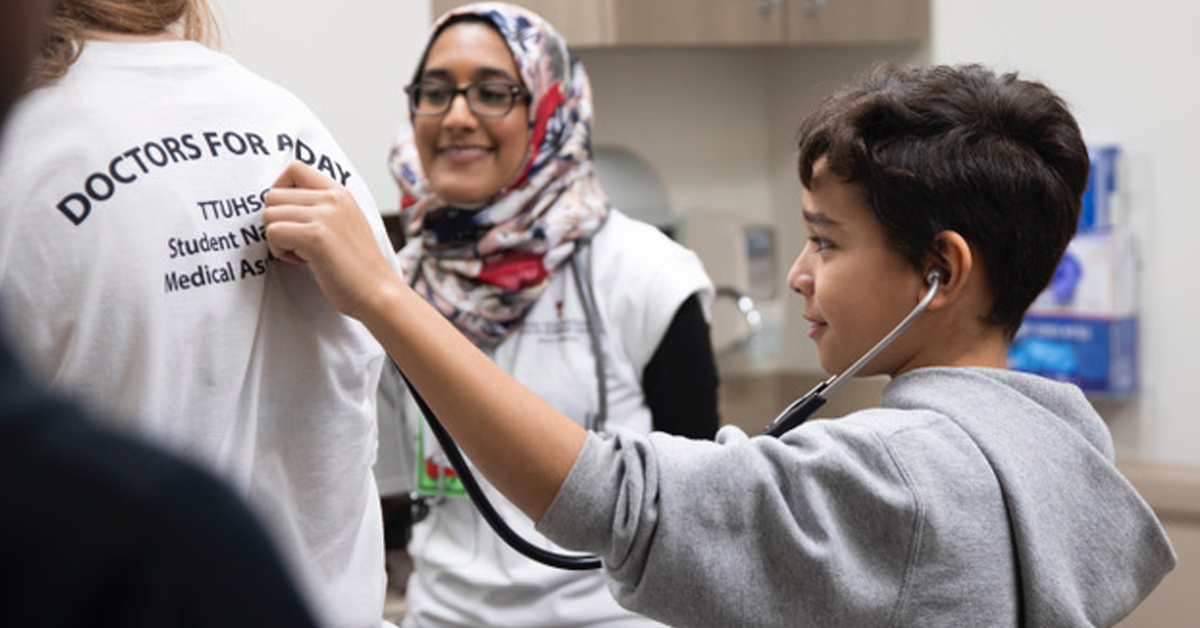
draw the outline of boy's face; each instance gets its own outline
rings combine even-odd
[[[803,316],[810,324],[808,335],[816,343],[822,368],[832,374],[845,370],[882,338],[919,302],[925,288],[921,275],[898,253],[887,246],[882,228],[871,212],[860,190],[826,168],[825,159],[816,163],[810,188],[803,191],[803,211],[809,240],[789,272],[789,287],[805,298]],[[916,346],[907,332],[862,370],[861,375],[898,374],[914,354],[905,346]]]

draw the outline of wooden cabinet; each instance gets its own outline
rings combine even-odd
[[[574,48],[599,48],[653,46],[737,46],[894,43],[919,42],[929,37],[930,0],[514,0],[546,18],[560,30]],[[465,0],[432,0],[432,12],[435,17],[452,7],[465,4]]]
[[[930,0],[790,0],[787,5],[787,31],[789,40],[798,43],[899,43],[923,41],[928,38],[930,26]]]
[[[611,45],[755,45],[784,43],[786,39],[786,3],[781,0],[610,0],[612,26]]]
[[[608,47],[614,45],[612,18],[612,0],[506,0],[514,4],[523,6],[539,14],[556,27],[572,47],[583,48]],[[431,15],[434,20],[451,8],[469,3],[474,0],[431,0]]]

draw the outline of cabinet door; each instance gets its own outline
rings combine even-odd
[[[787,0],[787,40],[791,43],[893,43],[918,42],[928,38],[930,19],[930,0]]]
[[[610,44],[612,40],[611,0],[507,0],[512,3],[527,8],[540,15],[557,29],[571,47],[592,47]],[[435,19],[452,8],[469,3],[473,0],[431,0],[431,17]]]
[[[614,43],[618,45],[736,45],[777,44],[783,42],[786,23],[783,14],[782,0],[611,0],[613,5]]]
[[[804,44],[813,43],[894,43],[922,41],[929,36],[930,0],[510,0],[541,15],[557,28],[573,48],[626,46],[703,46]],[[435,18],[453,7],[466,4],[471,0],[431,0],[432,14]]]

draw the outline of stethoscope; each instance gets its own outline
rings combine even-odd
[[[531,559],[553,567],[574,570],[596,569],[600,567],[599,558],[592,555],[568,554],[551,551],[532,544],[515,532],[495,509],[482,490],[458,448],[425,401],[393,362],[393,366],[400,374],[417,405],[472,502],[490,527],[511,547]],[[597,409],[595,414],[586,417],[584,427],[590,431],[603,433],[607,419],[606,355],[603,344],[604,333],[593,290],[590,241],[581,239],[577,241],[575,250],[567,261],[578,295],[583,306],[597,385]],[[412,523],[417,523],[428,515],[430,507],[440,502],[440,497],[419,495],[415,491],[410,495],[412,502]],[[417,281],[415,273],[410,285]]]
[[[827,397],[858,373],[862,368],[884,350],[924,312],[936,295],[941,283],[944,279],[944,271],[933,267],[926,275],[926,282],[929,288],[925,295],[913,310],[894,328],[882,339],[848,368],[844,371],[821,382],[807,393],[790,404],[765,428],[763,434],[779,437],[805,421],[826,402]]]
[[[569,570],[585,570],[601,568],[599,556],[586,554],[567,554],[547,550],[532,544],[511,529],[495,509],[483,492],[457,446],[418,392],[401,371],[401,376],[459,478],[470,499],[492,529],[512,548],[531,559],[549,566]],[[893,342],[902,333],[929,307],[945,277],[944,271],[933,267],[925,276],[929,289],[920,301],[902,321],[846,370],[823,381],[784,409],[763,431],[764,435],[779,437],[804,422],[825,403],[827,398]],[[599,343],[599,330],[593,335],[591,321],[594,311],[588,311],[589,327],[596,358],[600,389],[604,389],[602,352]],[[572,261],[573,270],[578,285],[580,274]],[[601,400],[605,399],[605,393],[601,390]],[[606,410],[601,403],[602,413]]]

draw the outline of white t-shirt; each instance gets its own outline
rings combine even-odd
[[[372,224],[380,248],[392,256],[376,207],[361,177],[313,113],[293,95],[244,69],[230,58],[191,42],[121,44],[89,42],[65,78],[28,96],[13,113],[0,155],[0,314],[7,332],[28,364],[54,388],[76,396],[114,422],[210,466],[249,497],[327,626],[379,626],[385,589],[381,519],[372,469],[376,450],[375,394],[384,353],[363,327],[328,306],[307,268],[270,260],[261,223],[262,197],[291,159],[301,159],[349,188]]]
[[[415,525],[409,548],[416,567],[407,589],[408,614],[403,626],[521,626],[530,628],[571,626],[644,627],[660,625],[617,606],[600,571],[567,571],[545,566],[519,554],[500,539],[467,500],[450,487],[444,492],[452,495],[431,507],[427,521]],[[641,385],[642,374],[683,302],[692,294],[700,294],[706,313],[713,296],[712,285],[695,254],[674,243],[655,228],[613,211],[585,254],[590,258],[592,287],[605,354],[607,409],[606,431],[629,430],[644,434],[652,429],[652,418]],[[498,347],[492,358],[524,385],[579,424],[594,428],[599,406],[596,367],[583,304],[568,264],[552,274],[550,285],[530,311],[520,329]],[[449,466],[434,437],[420,422],[416,404],[402,393],[402,417],[380,416],[384,426],[401,424],[409,434],[394,440],[417,441],[417,451],[381,451],[381,458],[397,455],[418,465],[419,473],[380,474],[379,481],[393,491],[423,481],[428,486]],[[516,532],[536,545],[564,552],[535,531],[532,522],[477,474],[477,479],[499,512]]]

